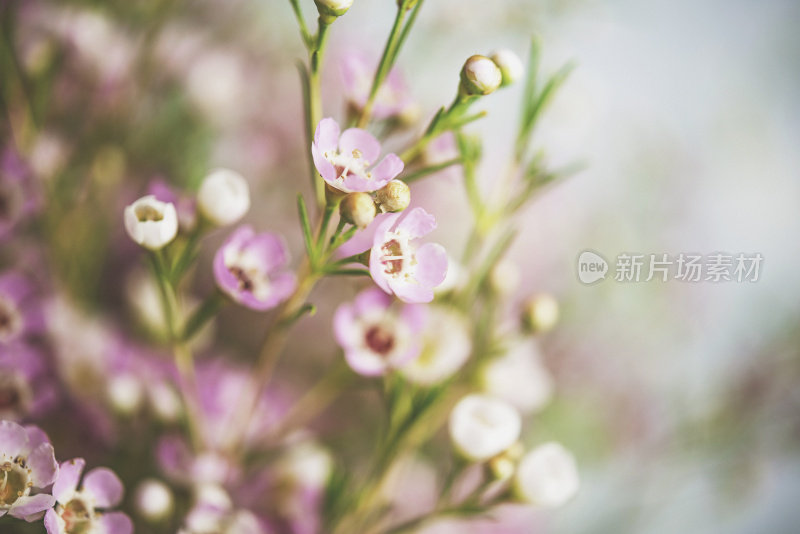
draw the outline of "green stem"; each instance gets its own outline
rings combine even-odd
[[[321,69],[330,23],[321,15],[318,20],[319,28],[316,40],[316,44],[310,54],[310,67],[308,75],[307,108],[307,146],[311,145],[316,127],[322,118],[321,77]],[[318,206],[323,206],[325,201],[324,184],[317,172],[312,160],[310,160],[312,181]]]
[[[313,44],[313,38],[309,32],[299,4],[298,0],[289,0],[291,4],[297,20],[303,42],[306,47],[310,49]]]
[[[182,342],[189,342],[192,338],[210,319],[214,317],[227,302],[226,298],[220,291],[216,290],[204,300],[204,301],[187,320],[182,331],[180,338]]]
[[[459,157],[458,158],[454,158],[441,163],[430,166],[420,169],[402,177],[402,180],[407,184],[438,172],[448,167],[460,164],[463,162],[463,158]]]
[[[371,117],[377,94],[384,80],[391,68],[397,53],[396,48],[401,36],[402,25],[407,11],[405,7],[408,0],[404,0],[398,8],[394,23],[387,41],[373,81],[367,101],[363,107],[361,115],[357,124],[358,128],[365,128]]]

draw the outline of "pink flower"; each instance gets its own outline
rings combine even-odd
[[[78,489],[85,462],[81,457],[62,463],[52,490],[57,505],[46,513],[44,523],[48,534],[68,534],[74,532],[94,532],[112,534],[133,534],[133,525],[128,516],[121,512],[107,512],[108,509],[116,507],[122,500],[124,490],[121,480],[108,468],[95,468],[87,473]]]
[[[341,133],[338,124],[330,117],[321,120],[317,127],[311,149],[315,165],[318,171],[329,185],[344,192],[369,192],[379,190],[402,172],[404,165],[398,156],[392,153],[388,154],[375,166],[369,169],[378,158],[381,150],[380,143],[370,134],[364,130],[356,128],[350,128]]]
[[[342,304],[336,311],[333,321],[336,339],[345,352],[345,358],[352,369],[361,375],[372,376],[381,375],[392,369],[404,366],[419,355],[422,347],[420,334],[425,322],[426,310],[424,306],[414,304],[394,306],[392,298],[376,288],[361,292],[352,303]]]
[[[41,518],[43,512],[54,505],[54,496],[43,494],[30,495],[33,488],[43,488],[53,483],[58,473],[58,465],[55,460],[53,448],[45,434],[35,426],[23,427],[11,421],[0,421],[0,486],[0,517],[8,514],[13,517],[33,521]]]
[[[233,232],[216,254],[213,268],[218,287],[237,302],[249,308],[261,311],[273,308],[293,294],[296,284],[295,275],[283,269],[288,262],[288,252],[281,237],[271,233],[256,234],[251,226],[242,226]]]
[[[375,64],[370,62],[363,54],[356,52],[350,52],[343,59],[341,63],[341,71],[346,93],[350,103],[358,109],[362,109],[366,103],[370,92],[375,72]],[[388,75],[376,94],[372,115],[379,120],[402,114],[414,105],[404,79],[398,70],[393,69]]]
[[[396,295],[401,301],[412,303],[425,303],[433,300],[433,288],[442,283],[446,275],[448,267],[447,253],[440,244],[427,243],[417,247],[417,240],[436,229],[436,222],[433,216],[420,207],[400,213],[388,213],[377,216],[371,225],[340,247],[339,254],[346,256],[357,254],[371,248],[369,267],[372,278],[381,289],[387,293]]]
[[[44,316],[40,302],[33,284],[26,278],[14,272],[0,273],[0,346],[20,340],[28,335],[42,332],[44,328]]]

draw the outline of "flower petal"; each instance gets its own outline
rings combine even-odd
[[[447,254],[443,246],[435,243],[427,243],[416,250],[415,256],[417,263],[415,270],[415,277],[418,282],[424,286],[433,287],[437,286],[443,282],[446,276],[448,267],[448,259]]]
[[[16,500],[9,510],[9,515],[20,519],[24,519],[31,522],[39,518],[37,517],[31,517],[45,511],[56,503],[54,496],[47,494],[36,494],[38,495],[21,497]]]
[[[30,454],[28,458],[28,465],[31,471],[31,481],[35,487],[42,488],[50,485],[55,481],[58,473],[58,464],[55,459],[53,446],[49,443],[40,443]]]
[[[51,508],[46,512],[44,519],[44,525],[48,534],[64,534],[64,530],[60,526],[55,510]]]
[[[101,516],[97,521],[99,528],[98,534],[133,534],[133,525],[129,517],[125,514],[121,512],[112,512]]]
[[[356,232],[353,237],[338,248],[336,253],[337,257],[342,258],[347,257],[367,251],[373,246],[378,228],[383,228],[382,233],[401,215],[394,213],[387,213],[377,215],[371,224],[365,228]],[[383,224],[387,220],[393,221],[391,223]]]
[[[404,165],[403,161],[394,153],[390,153],[385,156],[378,165],[372,169],[372,179],[375,180],[386,183],[396,177],[403,171]]]
[[[40,428],[34,425],[27,425],[24,427],[28,437],[28,444],[29,450],[34,449],[43,443],[49,443],[50,441],[45,432]],[[32,357],[35,353],[25,354],[29,357]]]
[[[437,224],[434,216],[426,211],[422,207],[418,207],[403,213],[395,228],[395,232],[408,234],[411,239],[418,238],[426,235],[436,228]]]
[[[333,118],[324,118],[319,122],[315,131],[314,143],[320,151],[322,153],[337,149],[339,142],[340,129],[338,124]]]
[[[311,149],[312,151],[312,157],[316,168],[325,181],[335,187],[337,187],[336,179],[337,177],[337,173],[335,167],[329,160],[325,158],[322,151],[316,145],[312,145]]]
[[[370,288],[358,294],[353,303],[355,316],[361,316],[374,311],[385,312],[390,306],[392,302],[392,298],[376,288]]]
[[[58,502],[63,505],[67,504],[72,497],[77,488],[81,474],[85,465],[85,460],[82,458],[76,458],[61,463],[57,478],[52,489],[52,493]]]
[[[11,421],[0,421],[0,454],[12,459],[22,454],[27,453],[29,449],[27,433],[23,427]]]
[[[93,496],[97,507],[102,508],[106,508],[116,506],[121,502],[124,490],[122,483],[115,473],[109,469],[101,467],[93,469],[84,477],[83,486],[83,490]]]
[[[357,373],[366,376],[376,376],[384,374],[388,370],[388,365],[385,359],[371,351],[360,349],[350,349],[345,352],[345,358],[350,367]]]
[[[431,287],[412,282],[405,281],[400,279],[390,278],[388,284],[392,292],[402,301],[408,303],[427,303],[433,300],[434,294]]]
[[[365,130],[358,128],[349,128],[342,133],[339,139],[339,151],[343,154],[350,156],[357,150],[360,152],[363,159],[367,160],[368,164],[372,164],[376,162],[380,154],[380,144],[378,140]]]

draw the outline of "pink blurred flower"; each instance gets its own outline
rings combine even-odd
[[[372,86],[376,65],[372,63],[361,53],[351,51],[344,56],[341,63],[341,71],[347,97],[350,103],[358,109],[362,109],[366,103]],[[397,69],[393,69],[389,73],[376,95],[372,115],[379,120],[402,114],[414,105],[404,78]]]
[[[53,506],[55,500],[52,495],[40,494],[31,495],[33,488],[43,488],[53,483],[58,473],[58,465],[55,460],[53,448],[45,434],[37,427],[23,427],[11,421],[0,421],[0,469],[3,473],[0,483],[0,517],[8,514],[13,517],[33,521],[39,519],[44,511]]]
[[[266,233],[256,234],[251,226],[243,226],[235,230],[218,251],[214,259],[214,274],[219,288],[240,304],[252,309],[262,311],[275,307],[291,295],[296,285],[296,279],[294,274],[283,269],[288,261],[288,252],[282,239],[278,234]]]
[[[121,480],[109,468],[95,468],[87,473],[78,489],[85,462],[82,458],[77,458],[62,463],[52,490],[56,503],[56,507],[47,511],[44,522],[48,534],[68,534],[74,532],[101,532],[119,534],[131,534],[134,526],[128,516],[121,512],[107,512],[108,509],[116,507],[122,500],[124,489]]]
[[[18,224],[28,215],[35,211],[40,203],[40,196],[37,191],[28,166],[12,148],[6,148],[0,155],[0,240],[9,236]]]
[[[371,288],[359,294],[353,302],[340,305],[335,314],[333,320],[336,339],[344,350],[346,359],[351,368],[358,373],[369,376],[382,375],[391,369],[401,367],[418,356],[421,350],[420,335],[424,325],[426,311],[424,306],[411,304],[392,307],[393,298],[376,288]]]
[[[175,204],[180,229],[186,231],[190,231],[197,225],[197,203],[195,198],[182,194],[160,177],[150,181],[148,187],[147,194],[155,196],[158,201]]]
[[[44,327],[44,316],[40,300],[37,297],[34,285],[26,278],[14,272],[0,273],[0,346],[20,340],[28,335],[40,333]]]
[[[311,148],[315,166],[324,179],[330,186],[345,192],[369,192],[379,190],[402,172],[404,165],[401,159],[393,153],[388,154],[369,171],[369,167],[379,158],[381,148],[380,143],[370,134],[364,130],[352,127],[340,133],[339,125],[330,117],[321,120],[316,129],[314,141]]]
[[[17,421],[31,415],[38,416],[53,406],[57,398],[57,387],[53,378],[48,371],[48,366],[44,357],[38,350],[24,343],[16,343],[6,346],[0,345],[0,419],[13,420]]]

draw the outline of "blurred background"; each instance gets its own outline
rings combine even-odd
[[[541,291],[553,292],[562,303],[562,325],[542,341],[546,363],[557,379],[556,400],[529,424],[530,440],[557,438],[577,455],[583,486],[577,499],[560,510],[515,518],[531,532],[794,533],[800,521],[800,278],[793,273],[800,255],[800,32],[800,4],[795,1],[647,0],[428,0],[398,63],[418,104],[422,124],[455,94],[460,67],[468,56],[506,47],[525,57],[532,34],[541,36],[543,71],[552,72],[571,59],[578,65],[537,130],[537,141],[554,167],[580,163],[584,170],[546,192],[521,218],[522,235],[510,254],[522,275],[519,297]],[[247,176],[257,202],[249,218],[256,226],[286,233],[296,258],[302,253],[293,202],[294,190],[308,192],[300,86],[294,63],[305,55],[288,2],[275,0],[95,1],[5,2],[18,11],[13,27],[4,19],[3,40],[13,42],[26,76],[2,81],[7,115],[2,144],[23,147],[33,172],[46,184],[57,175],[57,193],[40,220],[58,282],[85,306],[125,323],[130,313],[118,272],[128,270],[120,211],[157,177],[183,188],[193,189],[209,167],[232,167]],[[577,256],[589,248],[612,260],[621,253],[664,254],[760,253],[764,257],[758,282],[661,282],[580,284],[576,275]],[[342,80],[337,61],[353,49],[377,58],[396,9],[391,0],[358,0],[333,29],[324,77],[325,115],[343,118]],[[503,173],[517,130],[521,87],[512,87],[479,102],[490,115],[470,128],[486,141],[480,177],[487,192]],[[443,172],[416,187],[414,201],[438,216],[437,241],[459,250],[471,225],[459,179]],[[300,384],[331,363],[330,336],[301,337],[303,355],[286,364],[287,380]],[[228,309],[217,326],[221,345],[245,353],[259,342],[257,316]],[[329,331],[330,308],[303,323],[301,332]],[[38,255],[22,246],[0,252],[6,263],[22,263]],[[333,298],[353,293],[327,281],[322,291]],[[213,284],[210,272],[198,274],[198,289]]]

